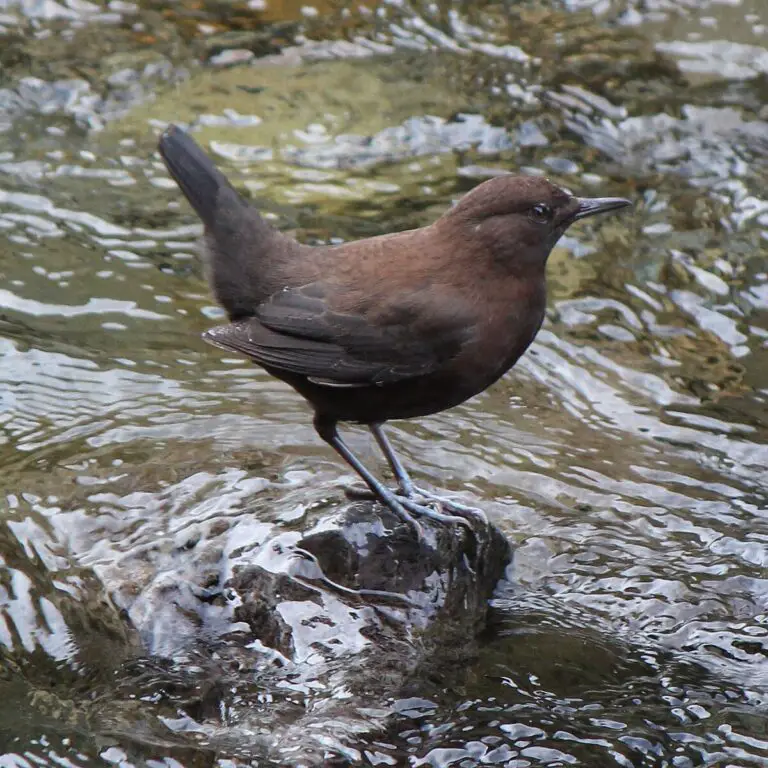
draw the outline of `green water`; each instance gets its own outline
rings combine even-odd
[[[299,3],[112,3],[0,2],[0,651],[0,765],[264,765],[253,746],[279,696],[253,670],[220,679],[192,641],[201,618],[178,619],[198,609],[166,600],[165,586],[217,566],[230,538],[263,523],[288,527],[339,502],[350,472],[316,438],[303,400],[256,368],[204,345],[198,335],[220,317],[206,289],[194,244],[200,228],[154,152],[156,136],[169,120],[191,126],[230,176],[279,225],[307,243],[362,237],[426,224],[482,178],[509,169],[544,174],[579,194],[630,196],[635,211],[573,228],[550,258],[548,319],[528,354],[502,382],[459,409],[391,428],[392,437],[418,479],[482,506],[517,547],[512,578],[500,591],[473,662],[409,681],[409,697],[386,734],[348,738],[340,764],[416,765],[768,766],[768,86],[768,8],[764,1],[568,0],[557,2],[324,3],[309,11]],[[290,704],[298,713],[342,692],[305,690]],[[352,431],[351,442],[372,465],[378,460],[363,431]]]

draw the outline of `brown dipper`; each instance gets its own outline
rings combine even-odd
[[[227,312],[230,322],[203,333],[205,341],[244,355],[296,389],[315,408],[314,428],[356,471],[377,498],[421,531],[410,513],[447,521],[463,520],[473,510],[414,487],[380,427],[387,420],[422,416],[451,408],[485,390],[511,368],[530,345],[543,322],[546,300],[545,267],[550,251],[569,226],[577,220],[632,204],[623,198],[577,198],[542,177],[505,175],[482,182],[430,226],[332,246],[307,247],[274,229],[238,193],[191,137],[174,125],[160,137],[159,150],[171,174],[204,224],[208,275],[214,296]],[[398,492],[388,489],[367,470],[337,433],[338,421],[352,421],[368,425],[398,480]]]

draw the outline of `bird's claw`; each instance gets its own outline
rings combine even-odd
[[[448,498],[439,496],[419,487],[414,486],[412,491],[420,501],[426,501],[436,504],[442,509],[453,513],[454,516],[460,517],[466,521],[467,518],[473,518],[485,526],[489,525],[488,518],[482,509],[466,505]]]
[[[439,496],[415,486],[405,489],[400,487],[393,491],[398,499],[399,503],[412,513],[430,518],[445,523],[461,524],[471,529],[470,518],[479,521],[483,526],[488,526],[488,520],[484,512],[480,509],[468,506],[444,497]],[[377,495],[364,485],[352,485],[345,489],[346,496],[353,500],[378,500]]]

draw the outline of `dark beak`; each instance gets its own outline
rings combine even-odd
[[[576,198],[578,205],[576,212],[572,218],[573,221],[633,205],[630,200],[619,198],[606,197],[608,198]]]

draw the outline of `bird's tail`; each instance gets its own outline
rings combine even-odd
[[[282,265],[299,249],[299,245],[276,230],[239,194],[195,141],[181,129],[172,125],[164,132],[159,141],[159,151],[169,171],[205,226],[204,251],[207,274],[214,294],[232,320],[253,315],[258,304],[284,284]]]
[[[170,125],[161,136],[158,146],[160,153],[169,172],[207,228],[214,228],[222,189],[226,189],[232,194],[234,190],[226,178],[216,167],[210,158],[194,140],[184,131],[174,125]]]

